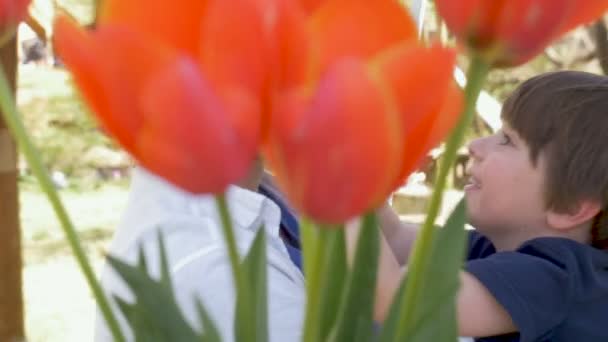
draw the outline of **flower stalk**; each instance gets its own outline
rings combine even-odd
[[[476,102],[490,69],[489,65],[479,58],[474,57],[468,71],[468,79],[465,91],[465,107],[457,124],[447,142],[441,163],[439,165],[439,170],[426,218],[413,247],[412,254],[409,264],[408,283],[400,304],[401,310],[401,320],[400,327],[405,328],[414,310],[413,299],[419,296],[424,286],[424,277],[422,273],[428,270],[428,264],[432,251],[433,243],[436,233],[435,222],[441,206],[449,172],[457,156],[457,152],[464,140],[467,130],[471,125],[474,119]],[[404,329],[400,329],[397,340],[403,340],[401,334]]]
[[[27,161],[29,166],[37,179],[43,191],[46,195],[55,212],[78,264],[81,269],[111,332],[115,341],[120,342],[125,341],[115,317],[110,308],[109,302],[105,296],[85,253],[80,242],[73,224],[57,192],[51,179],[42,163],[40,156],[27,134],[19,115],[14,101],[4,69],[0,65],[0,108],[7,126],[16,140]]]
[[[222,224],[223,233],[227,248],[235,284],[237,289],[242,282],[240,270],[240,264],[234,231],[228,206],[225,195],[216,195],[216,203],[219,211]]]

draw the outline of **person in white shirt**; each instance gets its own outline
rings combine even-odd
[[[225,342],[234,340],[233,327],[235,296],[229,259],[222,234],[221,222],[214,198],[208,195],[196,195],[183,191],[144,169],[138,167],[133,174],[129,201],[126,210],[109,249],[109,254],[132,263],[136,262],[139,245],[143,245],[151,274],[159,275],[159,254],[157,240],[159,229],[164,236],[176,299],[182,311],[191,324],[198,325],[194,296],[201,298]],[[274,201],[257,192],[262,174],[262,165],[258,163],[246,181],[239,186],[233,185],[228,188],[226,198],[232,217],[237,244],[241,257],[247,252],[259,227],[264,226],[266,230],[269,339],[276,342],[300,341],[301,337],[305,302],[305,288],[303,274],[290,258],[281,228],[281,210]],[[134,300],[131,292],[115,272],[107,264],[102,273],[102,286],[108,295],[116,295],[127,300]],[[112,337],[102,316],[98,312],[95,333],[95,342],[111,341]],[[113,309],[117,314],[122,331],[127,335],[127,340],[132,342],[133,336],[116,305],[112,303]]]

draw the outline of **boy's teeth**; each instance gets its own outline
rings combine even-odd
[[[478,187],[480,184],[475,178],[471,176],[468,180],[467,185]]]

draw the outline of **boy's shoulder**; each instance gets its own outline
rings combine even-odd
[[[514,251],[496,252],[488,239],[475,232],[470,237],[469,259],[465,268],[483,284],[509,313],[521,333],[521,341],[542,341],[548,337],[552,341],[565,341],[570,337],[583,337],[608,339],[608,332],[597,328],[608,324],[608,253],[569,239],[543,237],[527,241]],[[574,340],[598,340],[596,339],[576,339]]]
[[[525,242],[514,251],[504,252],[497,252],[491,241],[481,234],[475,231],[470,231],[467,261],[487,258],[496,254],[495,258],[516,258],[533,262],[533,258],[529,259],[525,257],[539,258],[557,267],[572,271],[577,270],[584,271],[588,269],[591,271],[608,271],[608,251],[603,251],[567,238],[547,237],[541,237],[532,239]]]

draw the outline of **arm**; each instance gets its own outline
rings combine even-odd
[[[398,263],[402,266],[406,264],[412,247],[417,235],[419,227],[417,224],[403,222],[389,204],[387,203],[377,210],[378,220],[381,228],[382,234],[387,242]]]
[[[512,319],[503,306],[499,304],[485,286],[471,274],[465,271],[460,271],[461,286],[457,296],[457,314],[460,336],[493,336],[517,331]],[[375,319],[379,321],[385,320],[394,296],[398,289],[402,278],[407,270],[400,267],[386,239],[382,237],[375,308]],[[349,228],[349,249],[353,251],[356,231]]]
[[[511,317],[504,307],[500,304],[483,284],[478,279],[468,272],[461,270],[460,275],[461,285],[457,297],[457,306],[456,304],[459,332],[460,336],[471,336],[478,337],[499,335],[518,331]]]

